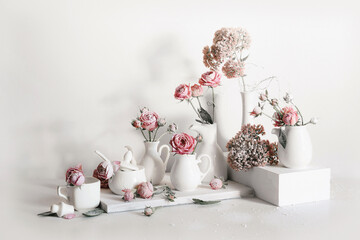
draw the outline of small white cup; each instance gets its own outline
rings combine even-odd
[[[100,180],[93,177],[86,177],[84,183],[80,186],[57,186],[57,194],[61,197],[68,201],[69,204],[73,205],[75,209],[79,211],[93,209],[99,205],[100,201]],[[66,193],[63,193],[63,188]]]

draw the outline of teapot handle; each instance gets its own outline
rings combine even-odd
[[[208,162],[209,162],[207,170],[205,172],[201,172],[200,170],[200,181],[202,181],[209,172],[211,170],[212,166],[212,162],[210,156],[206,154],[201,154],[197,159],[197,163],[198,163],[202,162],[202,158],[207,158]]]
[[[166,156],[164,160],[163,160],[165,168],[166,168],[168,161],[168,160],[170,156],[170,151],[171,151],[169,146],[165,144],[163,145],[159,148],[158,152],[161,156],[162,151],[164,148],[167,149],[166,154]]]

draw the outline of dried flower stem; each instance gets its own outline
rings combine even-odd
[[[212,99],[213,113],[213,122],[215,122],[215,98],[214,89],[215,88],[211,87],[212,93]]]
[[[148,140],[145,135],[142,129],[140,127],[141,132],[144,137],[147,142]]]
[[[291,101],[292,105],[296,108],[301,118],[302,125],[304,125],[303,117],[300,111],[296,105],[295,105],[293,101]]]
[[[199,97],[196,97],[198,101],[200,108],[202,108],[202,107]]]
[[[153,138],[154,142],[159,128],[160,127],[157,127],[154,134]]]
[[[187,100],[191,105],[194,110],[198,116],[201,121],[202,119],[200,115],[194,106],[191,100],[192,99],[187,99]]]
[[[152,132],[148,131],[149,135],[149,140],[151,143],[151,133]]]

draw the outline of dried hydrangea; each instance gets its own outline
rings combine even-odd
[[[260,136],[265,135],[264,127],[261,125],[253,125],[247,124],[242,127],[241,131],[236,134],[236,136],[229,141],[226,146],[229,151],[228,159],[227,161],[231,168],[237,171],[248,170],[255,166],[264,166],[267,164],[276,165],[278,162],[277,150],[277,146],[275,143],[271,143],[267,140],[262,140]]]
[[[223,66],[222,70],[224,74],[225,74],[227,78],[234,78],[243,77],[244,75],[244,63],[231,60],[228,60]]]
[[[248,33],[245,29],[239,28],[223,28],[216,31],[214,35],[213,41],[213,45],[211,47],[207,46],[203,49],[203,59],[204,65],[214,71],[218,71],[219,67],[225,63],[228,66],[222,69],[225,75],[228,76],[237,77],[243,75],[243,67],[242,63],[247,59],[245,58],[241,58],[241,54],[244,49],[249,49],[251,41],[250,37]],[[236,68],[235,67],[236,64],[230,64],[235,61],[240,62]],[[242,68],[238,67],[242,64]],[[240,68],[242,73],[239,73]],[[231,69],[230,66],[234,66]],[[234,69],[235,71],[236,74],[234,74]]]

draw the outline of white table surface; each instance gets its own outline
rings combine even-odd
[[[359,222],[360,210],[360,180],[354,180],[334,179],[332,183],[332,195],[331,200],[285,207],[276,207],[255,198],[226,200],[216,205],[205,206],[191,205],[184,205],[159,209],[152,217],[145,217],[139,212],[133,212],[106,214],[93,218],[81,217],[69,220],[52,217],[39,217],[35,214],[49,210],[49,206],[59,200],[56,194],[56,185],[64,184],[62,180],[36,181],[29,180],[23,183],[2,184],[6,194],[1,196],[1,201],[3,208],[1,215],[0,234],[0,239],[139,239],[276,239],[358,239],[360,232]]]

